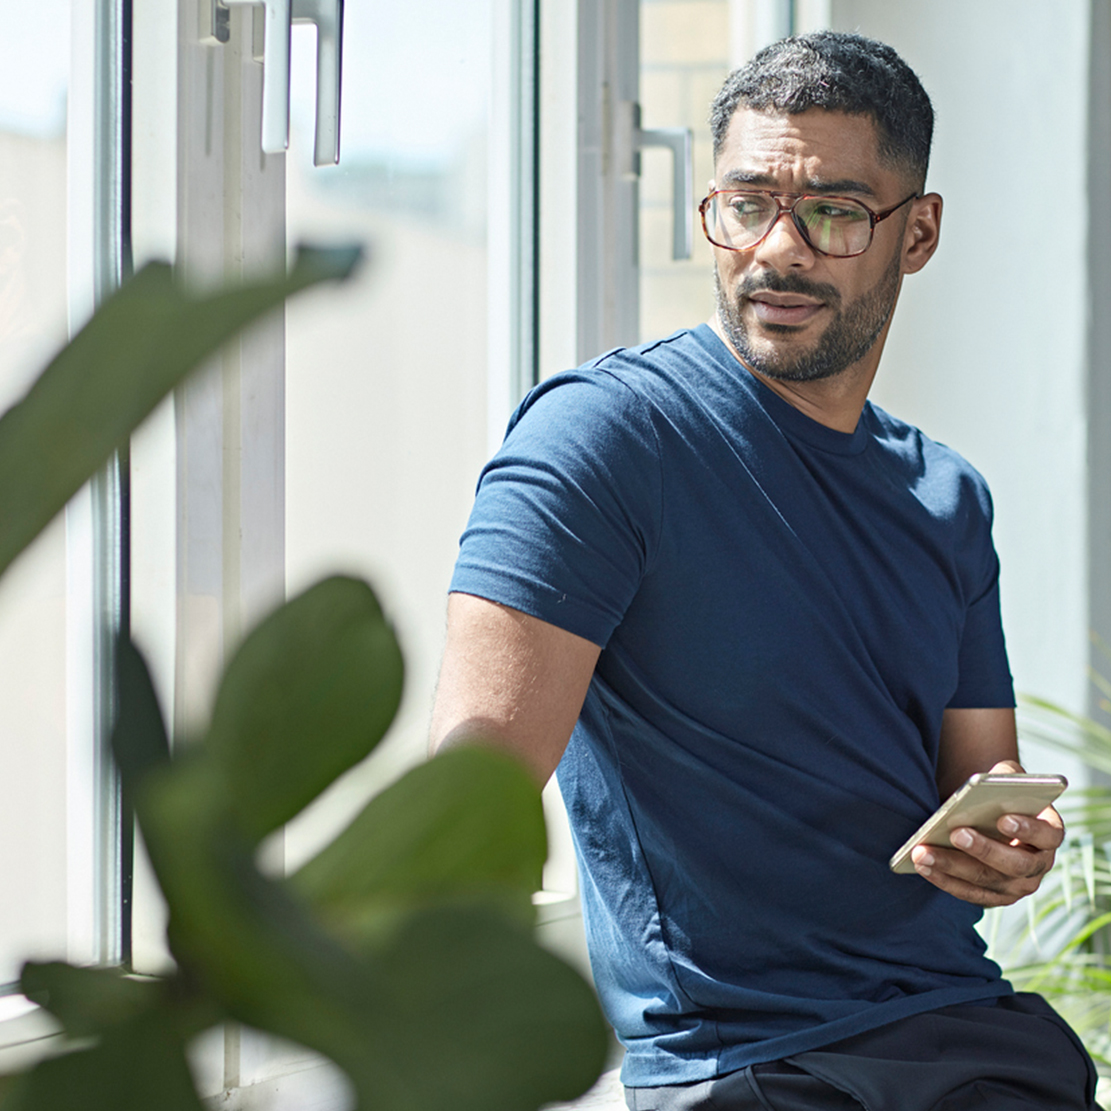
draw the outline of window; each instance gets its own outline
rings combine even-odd
[[[0,782],[5,783],[5,805],[0,810],[0,869],[8,894],[0,903],[0,984],[17,981],[22,960],[30,954],[54,955],[67,948],[67,869],[66,812],[68,764],[66,718],[66,533],[64,520],[57,520],[0,582]],[[69,5],[61,0],[49,0],[41,19],[17,21],[0,41],[0,405],[6,408],[18,399],[36,373],[65,338],[67,323],[67,110]]]
[[[110,703],[110,660],[105,649],[120,618],[119,489],[112,472],[85,489],[0,581],[0,779],[6,787],[0,824],[0,870],[6,887],[0,918],[0,984],[13,985],[23,958],[62,955],[83,963],[119,961],[127,953],[126,920],[121,907],[127,876],[114,780],[105,754]],[[95,12],[57,0],[46,0],[35,19],[14,23],[0,44],[0,382],[0,405],[13,404],[64,340],[119,281],[126,253],[126,114],[121,96],[126,69],[123,4],[100,5]]]

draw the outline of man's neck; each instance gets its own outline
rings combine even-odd
[[[742,359],[726,335],[715,315],[709,322],[710,326],[725,344],[731,353],[746,370],[785,401],[815,421],[835,430],[850,433],[855,430],[878,368],[879,360],[886,334],[886,327],[872,348],[863,359],[830,377],[809,381],[795,381],[771,377],[755,369]]]

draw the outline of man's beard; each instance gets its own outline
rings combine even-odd
[[[726,335],[743,362],[752,369],[770,378],[794,382],[814,381],[835,376],[865,356],[872,348],[890,317],[897,296],[900,274],[900,258],[897,252],[888,268],[874,287],[842,310],[840,292],[832,285],[812,282],[798,275],[767,272],[759,279],[747,278],[732,298],[724,290],[715,264],[715,288],[719,320]],[[814,348],[792,357],[779,354],[766,340],[764,353],[755,350],[742,317],[741,306],[745,298],[762,291],[800,294],[822,301],[834,316]],[[795,329],[789,325],[763,324],[766,332],[788,334]]]

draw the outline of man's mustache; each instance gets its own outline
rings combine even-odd
[[[824,302],[830,309],[836,309],[840,304],[841,296],[837,288],[830,284],[814,282],[795,274],[766,273],[762,275],[750,275],[743,280],[736,292],[738,299],[751,296],[760,292],[771,292],[789,294],[798,294]]]

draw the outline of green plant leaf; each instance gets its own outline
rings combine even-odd
[[[182,1041],[169,1016],[156,1012],[122,1023],[101,1037],[95,1046],[43,1060],[15,1083],[2,1104],[2,1111],[192,1111],[204,1111],[196,1094],[186,1060]]]
[[[1096,907],[1096,877],[1095,854],[1093,839],[1090,834],[1082,834],[1080,838],[1081,858],[1086,891],[1088,896],[1089,907],[1094,911]]]
[[[183,978],[194,992],[208,995],[228,1014],[248,1023],[297,1037],[290,1029],[275,1027],[267,1012],[272,1003],[279,1018],[287,1012],[303,1015],[303,1021],[327,1034],[326,1016],[337,1010],[346,1020],[349,1016],[329,998],[337,993],[340,999],[359,982],[359,970],[351,955],[313,923],[306,911],[281,886],[263,878],[253,863],[254,846],[237,826],[225,776],[212,755],[197,746],[180,753],[173,762],[149,766],[141,777],[125,777],[144,835],[149,858],[169,907],[168,939]],[[142,660],[135,652],[140,681],[121,682],[117,747],[128,724],[143,721],[134,704],[146,698]]]
[[[140,652],[125,635],[116,640],[115,655],[119,709],[112,736],[112,750],[125,785],[131,787],[153,768],[168,765],[170,758],[169,745],[161,712],[148,668]]]
[[[253,847],[230,821],[210,764],[191,752],[176,760],[171,768],[151,773],[136,792],[136,805],[148,853],[169,908],[168,941],[181,972],[197,990],[212,997],[227,1015],[260,1029],[269,1030],[327,1053],[331,1043],[362,1024],[359,1009],[377,997],[373,977],[334,939],[327,935],[282,884],[264,878],[254,866]]]
[[[52,1013],[59,1019],[70,1037],[78,1038],[96,1035],[154,1008],[162,1001],[161,983],[130,978],[119,970],[75,967],[64,962],[26,962],[23,967],[19,988],[26,997]]]
[[[258,874],[245,838],[234,828],[220,828],[221,809],[209,806],[208,770],[202,760],[178,760],[173,768],[151,773],[139,794],[139,808],[151,857],[170,907],[170,945],[180,964],[233,1018],[313,1048],[336,1062],[351,1078],[363,1107],[388,1107],[393,1111],[525,1111],[586,1091],[601,1069],[606,1045],[603,1022],[591,989],[568,967],[538,946],[527,931],[486,910],[427,910],[397,920],[391,934],[357,956],[324,931],[286,886]],[[436,1049],[436,1068],[428,1068],[429,1047]]]
[[[1027,695],[1020,695],[1019,701],[1022,712],[1023,733],[1050,747],[1079,756],[1089,766],[1111,774],[1111,729],[1092,719],[1073,712],[1052,701]]]
[[[289,820],[343,772],[365,757],[385,734],[400,701],[403,673],[401,651],[369,585],[351,578],[335,577],[322,581],[271,614],[249,635],[231,662],[221,682],[204,748],[207,757],[218,765],[234,803],[234,819],[254,843]]]
[[[335,840],[297,873],[292,882],[335,930],[356,941],[381,929],[382,915],[435,901],[494,902],[527,923],[532,920],[531,894],[540,887],[546,851],[546,835],[540,795],[534,780],[516,759],[488,748],[470,747],[447,752],[415,768],[375,798]]]
[[[166,264],[149,263],[104,304],[65,348],[56,356],[22,400],[0,418],[0,574],[180,380],[238,330],[297,291],[322,280],[347,277],[358,259],[358,250],[301,250],[292,271],[273,280],[233,287],[208,295],[189,295],[176,285]]]
[[[1034,945],[1036,950],[1040,953],[1041,947],[1037,931],[1037,922],[1035,914],[1035,904],[1032,898],[1026,898],[1023,903],[1027,920],[1027,932]]]
[[[168,940],[185,982],[233,1019],[308,1046],[335,1061],[351,1078],[362,1106],[404,1111],[530,1111],[547,1102],[572,1098],[590,1086],[603,1064],[607,1041],[597,1001],[579,975],[537,945],[527,930],[487,907],[437,907],[391,916],[357,951],[329,932],[290,885],[262,877],[253,860],[258,832],[300,806],[307,788],[268,768],[283,758],[297,778],[325,782],[335,771],[333,758],[303,751],[338,732],[349,760],[366,748],[367,717],[377,721],[373,733],[384,731],[381,658],[396,659],[396,646],[367,587],[350,580],[330,580],[279,611],[250,638],[229,670],[214,719],[213,742],[183,752],[171,762],[134,760],[130,784],[150,859],[169,908]],[[469,851],[497,830],[521,836],[521,844],[500,848],[484,876],[496,887],[532,889],[544,848],[536,787],[504,755],[470,752],[433,762],[368,822],[365,837],[385,836],[382,819],[399,816],[401,805],[432,812],[409,826],[405,846],[421,865],[412,884],[387,866],[378,876],[379,889],[405,899],[451,888],[436,854],[447,851],[447,834],[435,815],[453,780],[461,791],[473,787],[482,803],[507,806],[508,822],[475,825]],[[120,654],[136,665],[120,688],[120,729],[150,729],[150,683],[140,657]],[[281,814],[267,809],[256,780],[269,778],[283,799]],[[344,894],[352,873],[336,860],[326,874]],[[375,859],[374,845],[348,847],[364,862]],[[395,702],[401,682],[398,659],[389,697]],[[429,1045],[448,1065],[428,1068]],[[245,801],[256,811],[246,824],[238,815]],[[489,793],[499,781],[508,788],[507,800]]]
[[[1065,850],[1058,860],[1058,876],[1059,884],[1066,911],[1071,913],[1072,907],[1072,895],[1073,883],[1072,866],[1073,854],[1069,845],[1064,845]]]
[[[389,1012],[378,1011],[374,1056],[388,1059],[395,1075],[402,1076],[401,1098],[390,1104],[380,1079],[383,1063],[364,1054],[353,1060],[339,1060],[354,1082],[362,1107],[390,1107],[405,1111],[529,1111],[547,1102],[572,1100],[592,1085],[603,1068],[607,1049],[606,1028],[592,990],[565,964],[537,946],[528,930],[478,908],[470,910],[430,910],[414,913],[397,932],[395,941],[376,952],[376,962],[384,969],[392,1002]],[[436,1064],[428,1066],[430,1049]]]
[[[1111,912],[1106,912],[1086,922],[1082,928],[1076,932],[1064,948],[1063,953],[1078,948],[1094,934],[1100,930],[1111,925]]]
[[[0,1076],[0,1111],[16,1111],[16,1101],[21,1090],[25,1090],[27,1081],[26,1073],[13,1073]]]
[[[1092,835],[1095,841],[1101,844],[1111,839],[1111,791],[1105,785],[1071,789],[1069,794],[1058,808],[1064,820],[1068,830],[1082,830]]]
[[[394,920],[395,929],[358,955],[328,933],[287,885],[264,878],[254,866],[252,845],[231,819],[222,776],[210,754],[196,749],[148,772],[135,788],[135,801],[150,857],[170,909],[169,941],[183,973],[233,1018],[313,1048],[335,1061],[352,1078],[364,1107],[387,1107],[399,1111],[523,1111],[585,1091],[600,1070],[607,1042],[594,994],[575,972],[538,947],[526,930],[489,911],[429,910]],[[484,765],[476,780],[503,777],[506,758],[487,755],[445,762],[443,768]],[[427,1068],[429,1045],[451,1057],[451,1069]],[[462,1026],[450,1051],[437,1044],[455,1023]],[[536,789],[529,783],[530,810],[537,810]],[[523,791],[514,806],[525,807]]]

